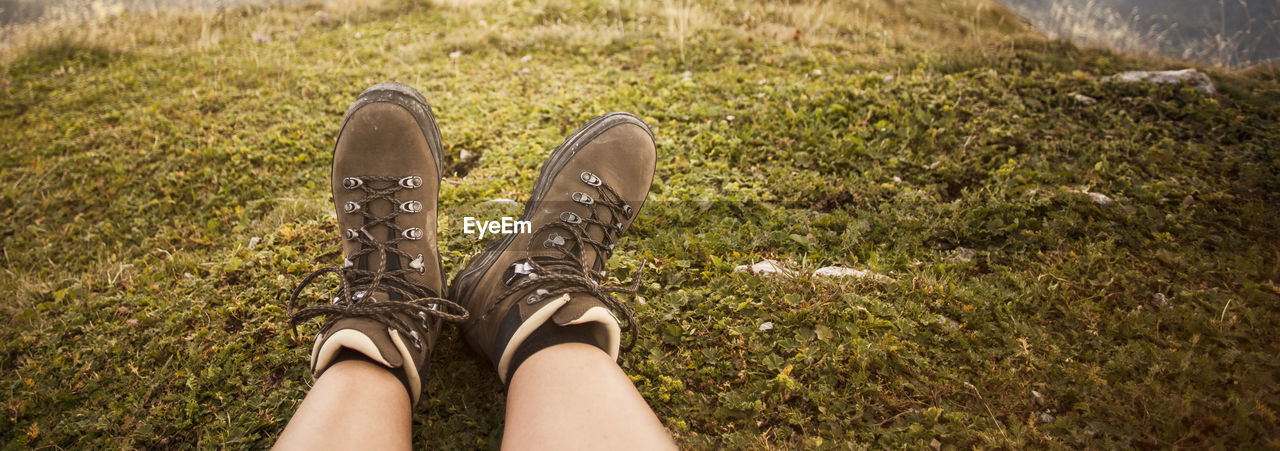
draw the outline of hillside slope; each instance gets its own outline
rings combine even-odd
[[[1210,71],[1221,92],[1216,98],[1176,86],[1102,84],[1097,77],[1128,69],[1181,68],[1181,63],[1128,57],[1045,40],[986,0],[877,0],[767,4],[615,1],[403,2],[346,2],[180,15],[110,17],[98,22],[53,26],[31,39],[35,46],[9,57],[0,75],[0,201],[4,212],[0,358],[0,438],[9,446],[167,447],[192,444],[260,448],[270,444],[306,392],[308,341],[290,336],[283,299],[303,275],[339,260],[327,184],[331,146],[345,108],[365,86],[390,79],[421,89],[437,111],[452,168],[441,192],[441,246],[447,271],[454,272],[484,244],[460,231],[461,216],[518,212],[477,205],[497,197],[523,200],[549,150],[586,119],[607,111],[635,111],[655,130],[661,159],[652,196],[610,266],[623,283],[647,260],[640,293],[632,300],[642,337],[624,365],[671,432],[687,447],[820,447],[852,442],[878,447],[1206,447],[1280,447],[1280,209],[1280,85],[1274,68],[1238,73]],[[415,420],[418,442],[449,448],[494,447],[501,441],[502,385],[449,329],[435,358]],[[795,277],[761,278],[732,271],[765,258],[798,270]],[[827,280],[809,274],[828,264],[868,270],[884,277]],[[477,164],[455,164],[462,150],[483,155]]]

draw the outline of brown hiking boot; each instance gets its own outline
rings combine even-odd
[[[595,342],[616,359],[619,355],[622,327],[630,329],[634,343],[634,326],[630,311],[608,293],[636,291],[631,289],[598,285],[605,278],[604,266],[621,236],[638,215],[650,189],[656,163],[656,152],[652,135],[645,123],[627,113],[612,113],[596,118],[566,139],[544,165],[520,221],[530,221],[531,233],[517,233],[492,241],[484,251],[473,258],[451,283],[449,296],[474,314],[461,326],[469,345],[496,366],[500,378],[506,383],[516,349],[534,332],[550,320],[557,326],[584,325]],[[622,325],[611,309],[626,318]]]
[[[331,186],[342,243],[343,262],[340,267],[320,269],[306,277],[294,291],[290,301],[290,312],[303,288],[322,275],[332,272],[340,277],[340,287],[332,299],[290,314],[291,327],[319,315],[327,318],[316,337],[311,356],[312,373],[318,378],[335,360],[341,350],[349,349],[389,368],[406,386],[413,404],[417,402],[442,320],[462,321],[468,313],[455,303],[441,298],[444,278],[436,245],[437,199],[442,169],[441,137],[432,112],[422,95],[406,85],[383,82],[364,91],[348,111],[334,149]]]

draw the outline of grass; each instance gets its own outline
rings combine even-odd
[[[460,218],[487,199],[524,199],[549,149],[586,119],[610,110],[636,111],[655,129],[661,160],[650,201],[610,265],[620,275],[650,261],[635,307],[643,333],[625,368],[684,447],[925,447],[1176,447],[1280,447],[1280,246],[1280,77],[1274,68],[1208,69],[1222,92],[1215,98],[1175,86],[1099,84],[1096,77],[1122,70],[1178,68],[1187,63],[1119,55],[1045,39],[985,0],[864,0],[856,3],[622,2],[561,1],[332,3],[187,14],[124,15],[80,25],[95,38],[79,38],[74,27],[52,27],[6,53],[0,79],[0,194],[5,328],[0,329],[0,439],[9,447],[266,447],[276,437],[312,382],[305,366],[308,344],[289,338],[282,298],[305,273],[340,260],[326,184],[331,144],[345,108],[361,89],[380,80],[398,80],[420,88],[436,107],[451,162],[464,150],[484,154],[478,164],[447,179],[440,194],[443,261],[454,272],[484,244],[460,233]],[[447,448],[495,447],[501,440],[503,400],[498,379],[448,330],[415,415],[417,441]],[[760,278],[732,272],[767,257],[801,270],[794,278]],[[808,273],[835,264],[873,271],[889,279],[818,279]],[[1115,203],[1100,207],[1081,191],[1105,194]],[[1080,105],[1074,93],[1098,98],[1096,105]]]

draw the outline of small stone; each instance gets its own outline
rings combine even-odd
[[[462,54],[462,52],[460,51],[454,51],[450,53],[449,52],[448,57],[451,59],[455,59],[459,58]]]
[[[1122,82],[1126,83],[1145,82],[1180,85],[1188,85],[1210,96],[1216,95],[1216,90],[1211,79],[1208,75],[1193,69],[1185,69],[1174,71],[1136,71],[1126,72],[1104,77],[1102,82]]]
[[[812,273],[813,277],[850,277],[866,279],[871,279],[879,281],[885,281],[892,280],[888,277],[868,270],[862,270],[838,266],[828,266],[817,269]]]
[[[957,322],[945,316],[940,314],[938,315],[939,323],[949,330],[955,331],[960,329],[960,324]]]
[[[744,272],[760,276],[764,276],[781,275],[789,277],[793,276],[794,272],[784,267],[777,261],[770,259],[766,259],[752,265],[740,265],[734,268],[734,272]]]
[[[532,60],[532,56],[528,54],[527,54],[522,57],[518,60],[522,63],[526,63]]]
[[[636,295],[635,300],[639,305],[647,305],[647,299],[642,296],[637,296]]]
[[[511,199],[501,198],[491,200],[487,201],[481,203],[481,205],[489,205],[512,206],[518,206],[517,202]]]
[[[1054,416],[1050,414],[1050,413],[1046,411],[1047,412],[1042,412],[1040,415],[1040,421],[1044,423],[1050,423],[1054,421]]]
[[[759,326],[759,330],[762,331],[768,331],[773,329],[774,327],[774,323],[770,321],[766,321]]]
[[[727,121],[731,122],[735,120],[735,116],[733,115],[727,115],[726,118]]]
[[[950,258],[951,261],[956,262],[968,262],[974,260],[977,256],[977,252],[973,249],[962,247],[957,247]]]
[[[1092,97],[1077,93],[1073,93],[1073,97],[1076,101],[1082,105],[1088,106],[1093,105],[1097,103],[1096,99]]]
[[[183,278],[187,280],[195,280],[196,278],[195,276],[190,273],[183,273]]]
[[[531,73],[532,71],[531,69],[526,67],[527,68],[521,68],[515,72],[519,75],[527,75]]]
[[[131,318],[126,320],[126,324],[130,326],[137,326],[140,322],[136,319]]]
[[[462,162],[468,163],[478,159],[479,158],[479,154],[471,152],[465,149],[462,149],[459,154],[459,160]]]
[[[1099,206],[1107,206],[1114,202],[1111,198],[1103,194],[1090,192],[1082,190],[1071,190],[1070,192],[1078,194],[1085,194],[1090,198],[1092,202]]]
[[[935,438],[934,437],[929,444],[930,448],[934,451],[939,451],[941,448],[941,442]]]
[[[248,245],[249,250],[250,249],[254,249],[260,242],[262,240],[258,237],[253,237],[249,240]]]
[[[1042,395],[1038,391],[1032,390],[1031,393],[1036,404],[1043,407],[1046,403]]]
[[[1163,293],[1157,293],[1153,295],[1152,300],[1153,304],[1157,307],[1163,309],[1168,307],[1169,301],[1168,297]]]
[[[811,73],[814,75],[822,75],[823,73],[824,72],[820,69],[813,69]]]

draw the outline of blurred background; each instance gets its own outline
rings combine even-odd
[[[1225,67],[1238,68],[1280,60],[1280,1],[1267,0],[996,0],[1026,19],[1048,35],[1086,45],[1102,46],[1130,52],[1151,53]],[[124,11],[155,11],[162,8],[217,9],[249,4],[266,5],[301,2],[306,0],[0,0],[0,41],[16,32],[11,25],[32,23],[44,20],[64,20],[118,14]]]
[[[1280,2],[1273,0],[997,0],[1051,36],[1088,45],[1096,45],[1134,52],[1149,52],[1227,67],[1242,67],[1267,62],[1280,63]]]

